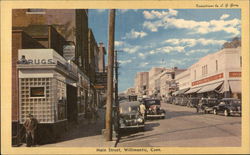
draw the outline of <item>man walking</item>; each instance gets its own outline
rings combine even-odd
[[[27,119],[25,121],[23,125],[25,127],[26,131],[26,145],[27,147],[34,146],[36,143],[36,131],[38,122],[36,118],[34,117],[32,116],[34,115],[29,114]]]
[[[140,105],[140,112],[144,119],[145,119],[145,111],[146,109],[144,104],[142,102]]]

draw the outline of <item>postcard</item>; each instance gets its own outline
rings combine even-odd
[[[179,0],[145,1],[80,1],[76,0],[60,1],[55,0],[47,1],[27,1],[7,0],[1,2],[1,115],[1,149],[3,154],[246,154],[250,153],[249,146],[249,36],[249,2],[244,0],[229,1],[205,1],[199,0],[185,1]]]

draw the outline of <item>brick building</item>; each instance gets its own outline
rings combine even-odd
[[[92,84],[90,84],[91,81],[95,81],[95,79],[91,79],[86,75],[90,72],[90,63],[95,65],[97,58],[93,58],[97,54],[96,50],[89,58],[89,43],[88,36],[89,32],[88,27],[88,11],[83,9],[73,10],[64,10],[52,9],[48,10],[44,9],[14,9],[12,19],[13,28],[12,51],[12,61],[13,65],[12,70],[13,74],[12,81],[13,91],[12,114],[12,122],[17,125],[12,127],[13,138],[18,135],[18,126],[20,115],[18,109],[20,109],[19,105],[24,103],[19,103],[18,98],[19,94],[18,87],[18,74],[16,66],[18,50],[22,49],[52,49],[61,56],[60,60],[57,65],[62,67],[69,66],[69,73],[75,67],[81,69],[78,70],[79,80],[72,86],[70,86],[73,82],[67,81],[70,85],[67,85],[75,96],[69,95],[68,98],[74,99],[75,103],[73,103],[75,108],[67,107],[69,111],[74,110],[69,114],[68,120],[77,120],[77,113],[81,115],[85,113],[86,103],[92,103],[95,89],[89,89]],[[65,50],[65,47],[70,47],[70,54],[73,55],[74,59],[67,59],[63,58]],[[31,50],[27,55],[35,58],[39,52],[32,54],[32,52],[36,50]],[[71,103],[74,100],[66,100]],[[94,48],[98,49],[97,43]],[[65,63],[65,65],[61,64],[60,61]],[[20,78],[24,78],[21,74]],[[15,143],[15,139],[11,142]],[[90,78],[94,78],[95,74],[94,75]],[[96,69],[94,67],[94,74]],[[80,88],[80,89],[73,88],[75,87]],[[46,50],[43,51],[46,53]],[[40,54],[43,50],[41,50]]]
[[[21,49],[33,49],[38,48],[40,49],[45,47],[30,36],[23,31],[21,30],[13,30],[12,33],[12,123],[13,139],[14,141],[17,135],[19,115],[19,106],[18,97],[19,93],[18,84],[18,73],[17,68],[18,54],[18,50]]]

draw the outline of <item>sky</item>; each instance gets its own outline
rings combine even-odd
[[[148,71],[153,67],[164,67],[168,68],[177,67],[182,69],[187,68],[198,61],[202,57],[220,50],[222,46],[226,41],[230,41],[234,37],[241,37],[241,24],[240,9],[124,9],[120,10],[116,10],[115,25],[115,49],[118,50],[118,60],[120,64],[119,73],[119,92],[125,91],[127,89],[134,86],[134,80],[137,72]],[[93,31],[95,38],[97,42],[103,42],[107,50],[108,44],[108,10],[104,9],[95,10],[91,9],[89,11],[89,26]]]

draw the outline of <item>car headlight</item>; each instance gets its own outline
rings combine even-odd
[[[142,118],[138,118],[137,120],[140,124],[141,122],[142,124],[143,120]]]

